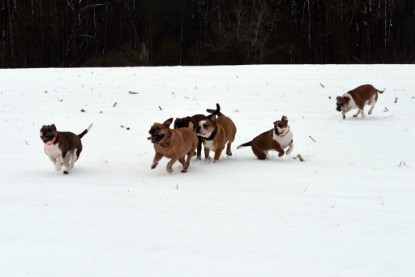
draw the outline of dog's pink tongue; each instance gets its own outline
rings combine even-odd
[[[154,137],[151,136],[146,139],[148,140],[152,140]]]

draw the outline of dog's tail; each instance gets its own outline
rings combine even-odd
[[[206,109],[206,111],[212,114],[219,116],[223,116],[223,115],[220,111],[220,106],[217,102],[216,106],[216,110],[212,109]]]
[[[381,91],[376,89],[378,93],[379,93],[383,94],[381,93],[385,92],[386,88],[385,88],[382,90]]]
[[[92,127],[93,125],[93,123],[92,123],[87,127],[88,128],[83,131],[83,132],[78,135],[79,138],[81,138],[86,134],[87,134]]]
[[[252,142],[252,141],[245,143],[238,146],[237,149],[239,149],[243,147],[251,146]]]

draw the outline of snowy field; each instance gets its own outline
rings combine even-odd
[[[415,127],[415,66],[406,65],[300,66],[182,67],[143,68],[0,70],[0,276],[300,276],[415,276]],[[231,158],[223,153],[220,162],[192,160],[188,173],[182,174],[179,162],[171,175],[165,171],[166,159],[154,170],[149,169],[154,153],[152,144],[147,140],[149,127],[155,122],[162,122],[168,118],[204,113],[206,108],[214,108],[220,102],[223,113],[231,117],[238,128]],[[91,122],[95,125],[83,139],[84,151],[69,176],[56,171],[44,152],[38,132],[43,124],[53,124],[61,131],[82,132]],[[274,151],[266,161],[258,161],[249,147],[236,150],[236,146],[273,127],[272,123],[286,114],[294,136],[294,152],[279,159]],[[353,118],[350,111],[345,121],[335,109],[335,97],[368,82],[381,90],[385,88],[372,115],[365,118]],[[292,158],[301,153],[305,162]]]

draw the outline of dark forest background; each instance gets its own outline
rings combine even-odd
[[[60,0],[0,0],[0,68],[29,67],[119,66],[172,65],[263,64],[320,63],[415,63],[415,0],[249,0]]]

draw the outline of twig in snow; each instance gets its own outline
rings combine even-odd
[[[317,141],[309,135],[309,138],[315,142]]]
[[[409,167],[406,163],[405,161],[401,161],[399,165],[399,167],[404,167],[402,166],[406,167]]]
[[[113,107],[116,107],[117,103],[116,101],[113,105]]]
[[[134,94],[132,95],[139,94],[139,92],[129,91],[129,94]]]
[[[394,103],[397,103],[398,101],[398,97],[396,97]]]
[[[389,110],[387,108],[386,106],[384,112],[388,112]]]
[[[301,154],[297,154],[297,155],[293,157],[293,159],[297,159],[298,158],[302,163],[304,160]]]
[[[160,110],[162,110],[161,106],[158,106]]]
[[[326,87],[321,83],[320,82],[320,86],[324,88]]]

